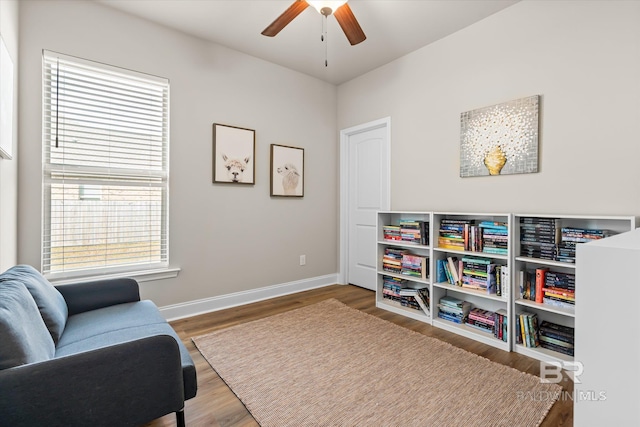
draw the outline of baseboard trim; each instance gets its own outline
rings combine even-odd
[[[255,289],[208,298],[160,307],[160,312],[168,321],[172,321],[201,314],[217,311],[294,293],[326,286],[338,283],[338,273],[291,282]]]

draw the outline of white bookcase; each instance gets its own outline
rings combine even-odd
[[[502,213],[457,213],[433,212],[433,231],[431,235],[433,250],[433,257],[432,266],[437,265],[437,260],[441,259],[445,260],[451,257],[477,257],[490,259],[492,263],[498,264],[510,271],[509,263],[511,243],[511,215]],[[509,352],[511,342],[508,333],[506,341],[497,338],[491,333],[486,332],[465,324],[458,324],[438,317],[438,303],[443,296],[450,296],[471,303],[471,308],[478,308],[495,312],[503,309],[508,320],[508,330],[511,330],[511,306],[508,295],[498,295],[450,284],[449,282],[434,280],[432,286],[433,325]],[[473,220],[477,224],[483,221],[506,223],[509,231],[508,240],[508,254],[496,254],[479,251],[469,251],[440,247],[438,243],[439,232],[443,219],[458,220]]]
[[[545,362],[571,362],[575,357],[540,347],[530,347],[516,343],[516,318],[523,312],[535,313],[539,323],[546,321],[576,329],[576,336],[580,336],[577,330],[581,323],[576,320],[576,308],[581,306],[583,298],[593,303],[589,309],[591,313],[600,291],[594,290],[595,284],[578,277],[575,263],[531,257],[521,255],[520,218],[541,218],[556,219],[559,227],[608,230],[613,236],[636,229],[636,218],[632,216],[602,216],[535,214],[438,212],[382,211],[377,213],[377,267],[376,306],[383,309],[415,319],[506,351],[514,351]],[[439,246],[439,232],[443,219],[458,220],[474,220],[476,225],[484,221],[506,223],[508,230],[506,254],[496,254]],[[507,291],[500,295],[467,288],[437,280],[437,261],[450,258],[477,257],[484,258],[506,270],[508,274],[508,283],[501,284]],[[544,267],[552,271],[576,275],[575,286],[575,307],[562,307],[522,298],[520,272]],[[450,296],[470,303],[473,308],[505,313],[508,320],[508,333],[505,340],[498,339],[493,334],[465,324],[458,324],[438,317],[438,303],[443,296]],[[422,311],[406,307],[384,297],[383,285],[385,275],[408,280],[408,287],[428,287],[430,303],[428,316]],[[426,257],[428,277],[424,280],[383,270],[383,258],[386,248],[407,249],[413,254]],[[423,244],[384,240],[383,226],[388,225],[399,225],[401,220],[428,221],[429,239]],[[578,245],[595,245],[597,241]],[[589,315],[579,308],[581,315]]]
[[[431,324],[432,320],[433,306],[431,279],[433,275],[431,260],[432,256],[430,238],[424,244],[420,244],[406,241],[393,241],[384,239],[383,227],[390,225],[399,226],[401,220],[408,220],[423,221],[428,223],[429,236],[433,234],[432,225],[432,214],[428,212],[405,212],[388,211],[377,213],[377,270],[376,303],[377,307],[421,321]],[[384,297],[383,285],[385,275],[409,281],[407,287],[417,288],[427,286],[431,302],[428,315],[424,311],[402,306],[401,304]],[[406,250],[413,254],[427,258],[426,270],[427,276],[425,280],[383,270],[383,256],[387,248]]]
[[[558,228],[569,227],[587,229],[608,230],[614,235],[635,229],[635,217],[629,216],[579,216],[536,214],[514,214],[513,221],[513,249],[512,290],[513,302],[511,323],[516,326],[516,317],[525,312],[536,314],[538,325],[544,320],[557,324],[570,327],[576,329],[576,316],[575,307],[561,307],[523,298],[521,290],[526,286],[522,281],[527,279],[524,272],[544,268],[554,272],[576,274],[576,263],[525,256],[521,255],[521,230],[520,223],[523,218],[555,219]],[[552,362],[571,362],[575,357],[541,347],[528,347],[523,344],[516,343],[515,328],[512,328],[512,350],[543,361]],[[575,306],[579,306],[581,299],[581,294],[588,291],[576,279],[575,286]],[[580,245],[589,243],[577,243]]]

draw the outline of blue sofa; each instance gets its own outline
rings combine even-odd
[[[0,424],[8,426],[138,426],[175,411],[178,426],[184,426],[184,402],[197,394],[197,383],[195,366],[185,346],[151,301],[141,301],[137,282],[132,279],[111,279],[54,287],[32,266],[18,265],[0,274]]]

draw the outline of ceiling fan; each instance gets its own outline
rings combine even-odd
[[[329,16],[333,14],[345,34],[351,45],[355,45],[367,39],[346,0],[338,1],[315,1],[297,0],[268,26],[261,34],[271,37],[275,36],[288,24],[311,4],[325,17]]]

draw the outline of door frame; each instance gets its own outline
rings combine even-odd
[[[348,142],[350,136],[367,131],[382,128],[386,128],[387,149],[385,154],[387,162],[386,172],[387,171],[386,181],[389,189],[386,204],[390,209],[391,189],[390,184],[391,148],[391,117],[387,117],[340,130],[340,216],[339,261],[338,283],[343,284],[348,284],[348,269],[349,255],[348,238],[349,203],[348,192],[349,188],[348,171],[348,167],[350,163]]]

